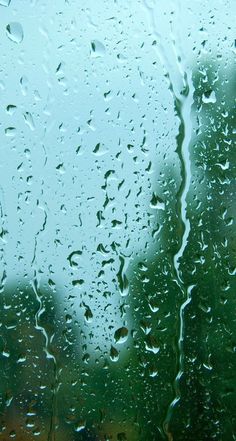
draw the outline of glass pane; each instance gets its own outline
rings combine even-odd
[[[0,439],[52,441],[139,441],[236,440],[235,405],[235,304],[235,166],[235,48],[234,21],[236,6],[235,1],[143,0],[65,0],[49,1],[29,0],[0,0],[1,58],[0,79],[1,117],[0,122],[1,150],[0,199],[1,313],[0,364],[1,370]]]

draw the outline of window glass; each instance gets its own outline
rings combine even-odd
[[[0,323],[0,440],[89,441],[227,440],[236,439],[235,408],[235,327],[235,189],[235,41],[234,28],[236,5],[234,1],[144,0],[0,0],[0,150],[0,306],[1,310]]]

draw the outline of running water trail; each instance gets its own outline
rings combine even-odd
[[[4,289],[7,277],[7,270],[6,255],[5,257],[6,251],[6,247],[7,241],[6,237],[8,233],[6,226],[7,222],[6,210],[6,206],[4,196],[4,192],[2,187],[0,184],[0,218],[1,222],[0,227],[0,260],[2,264],[2,267],[0,279],[0,291],[1,295],[3,292],[4,302],[5,305]]]
[[[35,315],[35,329],[42,333],[44,340],[44,347],[43,349],[46,354],[47,359],[51,359],[53,363],[53,372],[54,382],[52,392],[52,407],[49,430],[48,434],[47,441],[56,441],[55,432],[57,412],[57,393],[59,386],[59,372],[56,358],[50,350],[50,338],[45,327],[40,324],[40,320],[41,316],[45,311],[43,304],[43,300],[40,291],[40,274],[37,263],[37,252],[39,236],[45,231],[47,220],[47,215],[46,210],[38,204],[38,207],[44,211],[44,220],[42,226],[36,234],[35,237],[35,241],[33,258],[31,263],[34,271],[34,276],[32,286],[36,299],[38,303],[38,308]]]
[[[180,237],[177,251],[173,256],[172,262],[174,279],[182,294],[183,300],[180,306],[179,313],[179,322],[178,341],[176,346],[177,358],[177,372],[174,381],[173,387],[175,396],[168,406],[165,419],[163,423],[163,429],[169,441],[174,440],[170,428],[170,423],[173,413],[174,407],[181,397],[180,386],[180,380],[184,371],[184,349],[183,344],[185,336],[185,326],[184,319],[185,309],[191,301],[191,294],[195,285],[185,286],[180,268],[181,261],[187,246],[191,226],[187,214],[187,196],[190,188],[191,180],[191,164],[189,146],[191,141],[192,131],[191,113],[193,102],[194,88],[192,80],[192,71],[183,65],[183,57],[178,54],[174,39],[172,37],[171,46],[171,50],[163,45],[163,38],[157,30],[155,19],[154,3],[150,6],[148,0],[144,0],[144,6],[148,13],[152,34],[157,38],[156,52],[164,70],[173,99],[176,113],[179,120],[179,130],[176,139],[176,152],[179,157],[181,182],[176,197],[176,210],[180,226]],[[173,58],[176,60],[173,66]]]

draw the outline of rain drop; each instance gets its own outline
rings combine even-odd
[[[105,47],[101,42],[97,40],[93,40],[91,43],[91,55],[94,59],[95,58],[101,57],[105,55]]]
[[[0,5],[7,7],[10,5],[11,1],[12,0],[0,0]]]
[[[122,344],[126,342],[128,338],[128,329],[126,327],[122,327],[116,330],[114,335],[114,339],[117,344]]]
[[[12,41],[18,44],[22,42],[23,38],[24,38],[23,29],[20,23],[14,22],[12,22],[6,26],[6,30],[8,38]]]

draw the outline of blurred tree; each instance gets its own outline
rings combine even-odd
[[[129,357],[122,361],[112,362],[108,356],[91,362],[88,352],[89,343],[83,335],[83,323],[77,324],[75,316],[66,309],[58,290],[50,281],[39,286],[24,282],[6,283],[1,296],[1,347],[0,362],[2,377],[0,388],[1,431],[0,438],[4,441],[15,437],[19,440],[32,440],[35,436],[39,441],[90,440],[146,441],[171,440],[235,440],[235,327],[235,232],[233,198],[235,191],[235,176],[236,158],[233,146],[235,134],[235,119],[233,91],[234,80],[230,64],[223,66],[202,59],[194,70],[193,81],[195,90],[192,114],[194,130],[190,147],[192,180],[187,199],[187,212],[191,228],[180,264],[181,282],[176,276],[174,261],[179,249],[182,235],[180,214],[176,207],[176,196],[180,184],[177,172],[167,166],[162,178],[162,184],[165,188],[166,209],[158,212],[152,231],[153,240],[128,270],[130,285],[129,305],[134,318],[133,341],[129,348]]]

